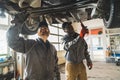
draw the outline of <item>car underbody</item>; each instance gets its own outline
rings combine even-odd
[[[0,8],[2,12],[6,12],[5,11],[11,15],[12,16],[17,16],[22,19],[21,20],[25,21],[25,23],[23,27],[22,33],[25,34],[29,35],[30,34],[35,34],[38,27],[39,22],[43,21],[43,20],[47,21],[50,25],[55,23],[56,24],[66,22],[79,22],[80,20],[84,21],[89,20],[95,18],[102,18],[104,22],[106,28],[119,28],[120,26],[120,4],[119,6],[120,1],[118,0],[0,0]]]

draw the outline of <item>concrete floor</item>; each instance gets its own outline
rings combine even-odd
[[[93,62],[93,66],[94,65],[92,70],[89,70],[87,69],[88,76],[88,80],[120,80],[120,66],[116,66],[115,63],[111,63],[101,62]],[[65,71],[64,64],[62,65],[60,65],[61,79],[61,80],[65,80]]]

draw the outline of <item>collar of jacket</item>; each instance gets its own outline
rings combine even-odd
[[[37,40],[39,44],[41,44],[47,48],[51,47],[50,46],[50,44],[48,40],[47,39],[46,43],[40,38],[37,39]]]

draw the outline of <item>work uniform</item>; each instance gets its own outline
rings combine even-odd
[[[26,65],[24,73],[25,74],[24,76],[25,80],[54,80],[54,79],[56,80],[60,80],[60,74],[58,70],[58,66],[57,64],[58,60],[57,56],[57,52],[54,46],[53,46],[48,40],[45,44],[42,39],[39,38],[35,40],[29,39],[25,39],[27,40],[23,39],[25,38],[19,37],[19,35],[21,31],[21,26],[19,26],[19,24],[16,25],[10,28],[9,29],[7,33],[7,41],[9,46],[14,50],[18,52],[20,52],[24,54],[25,54],[26,60],[25,58],[26,64]]]
[[[90,56],[87,50],[87,45],[84,39],[79,36],[79,34],[75,33],[74,34],[69,36],[70,35],[65,35],[64,39],[63,37],[64,43],[64,48],[66,51],[65,60],[66,58],[66,64],[65,68],[66,72],[65,70],[66,74],[66,80],[77,80],[75,79],[80,80],[87,80],[87,77],[85,65],[84,66],[83,60],[86,59],[88,63],[91,63],[92,65],[92,62],[90,58]]]

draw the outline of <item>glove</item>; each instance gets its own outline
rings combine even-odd
[[[83,27],[80,33],[80,37],[83,38],[85,35],[86,34],[90,33],[88,32],[90,31],[86,28],[88,27],[84,27],[84,29]]]
[[[92,62],[87,62],[88,69],[91,70],[93,66]]]
[[[17,24],[21,24],[25,22],[24,21],[27,19],[28,15],[29,14],[25,14],[21,13],[20,14],[16,14],[14,18],[11,22],[13,25],[13,23]]]

